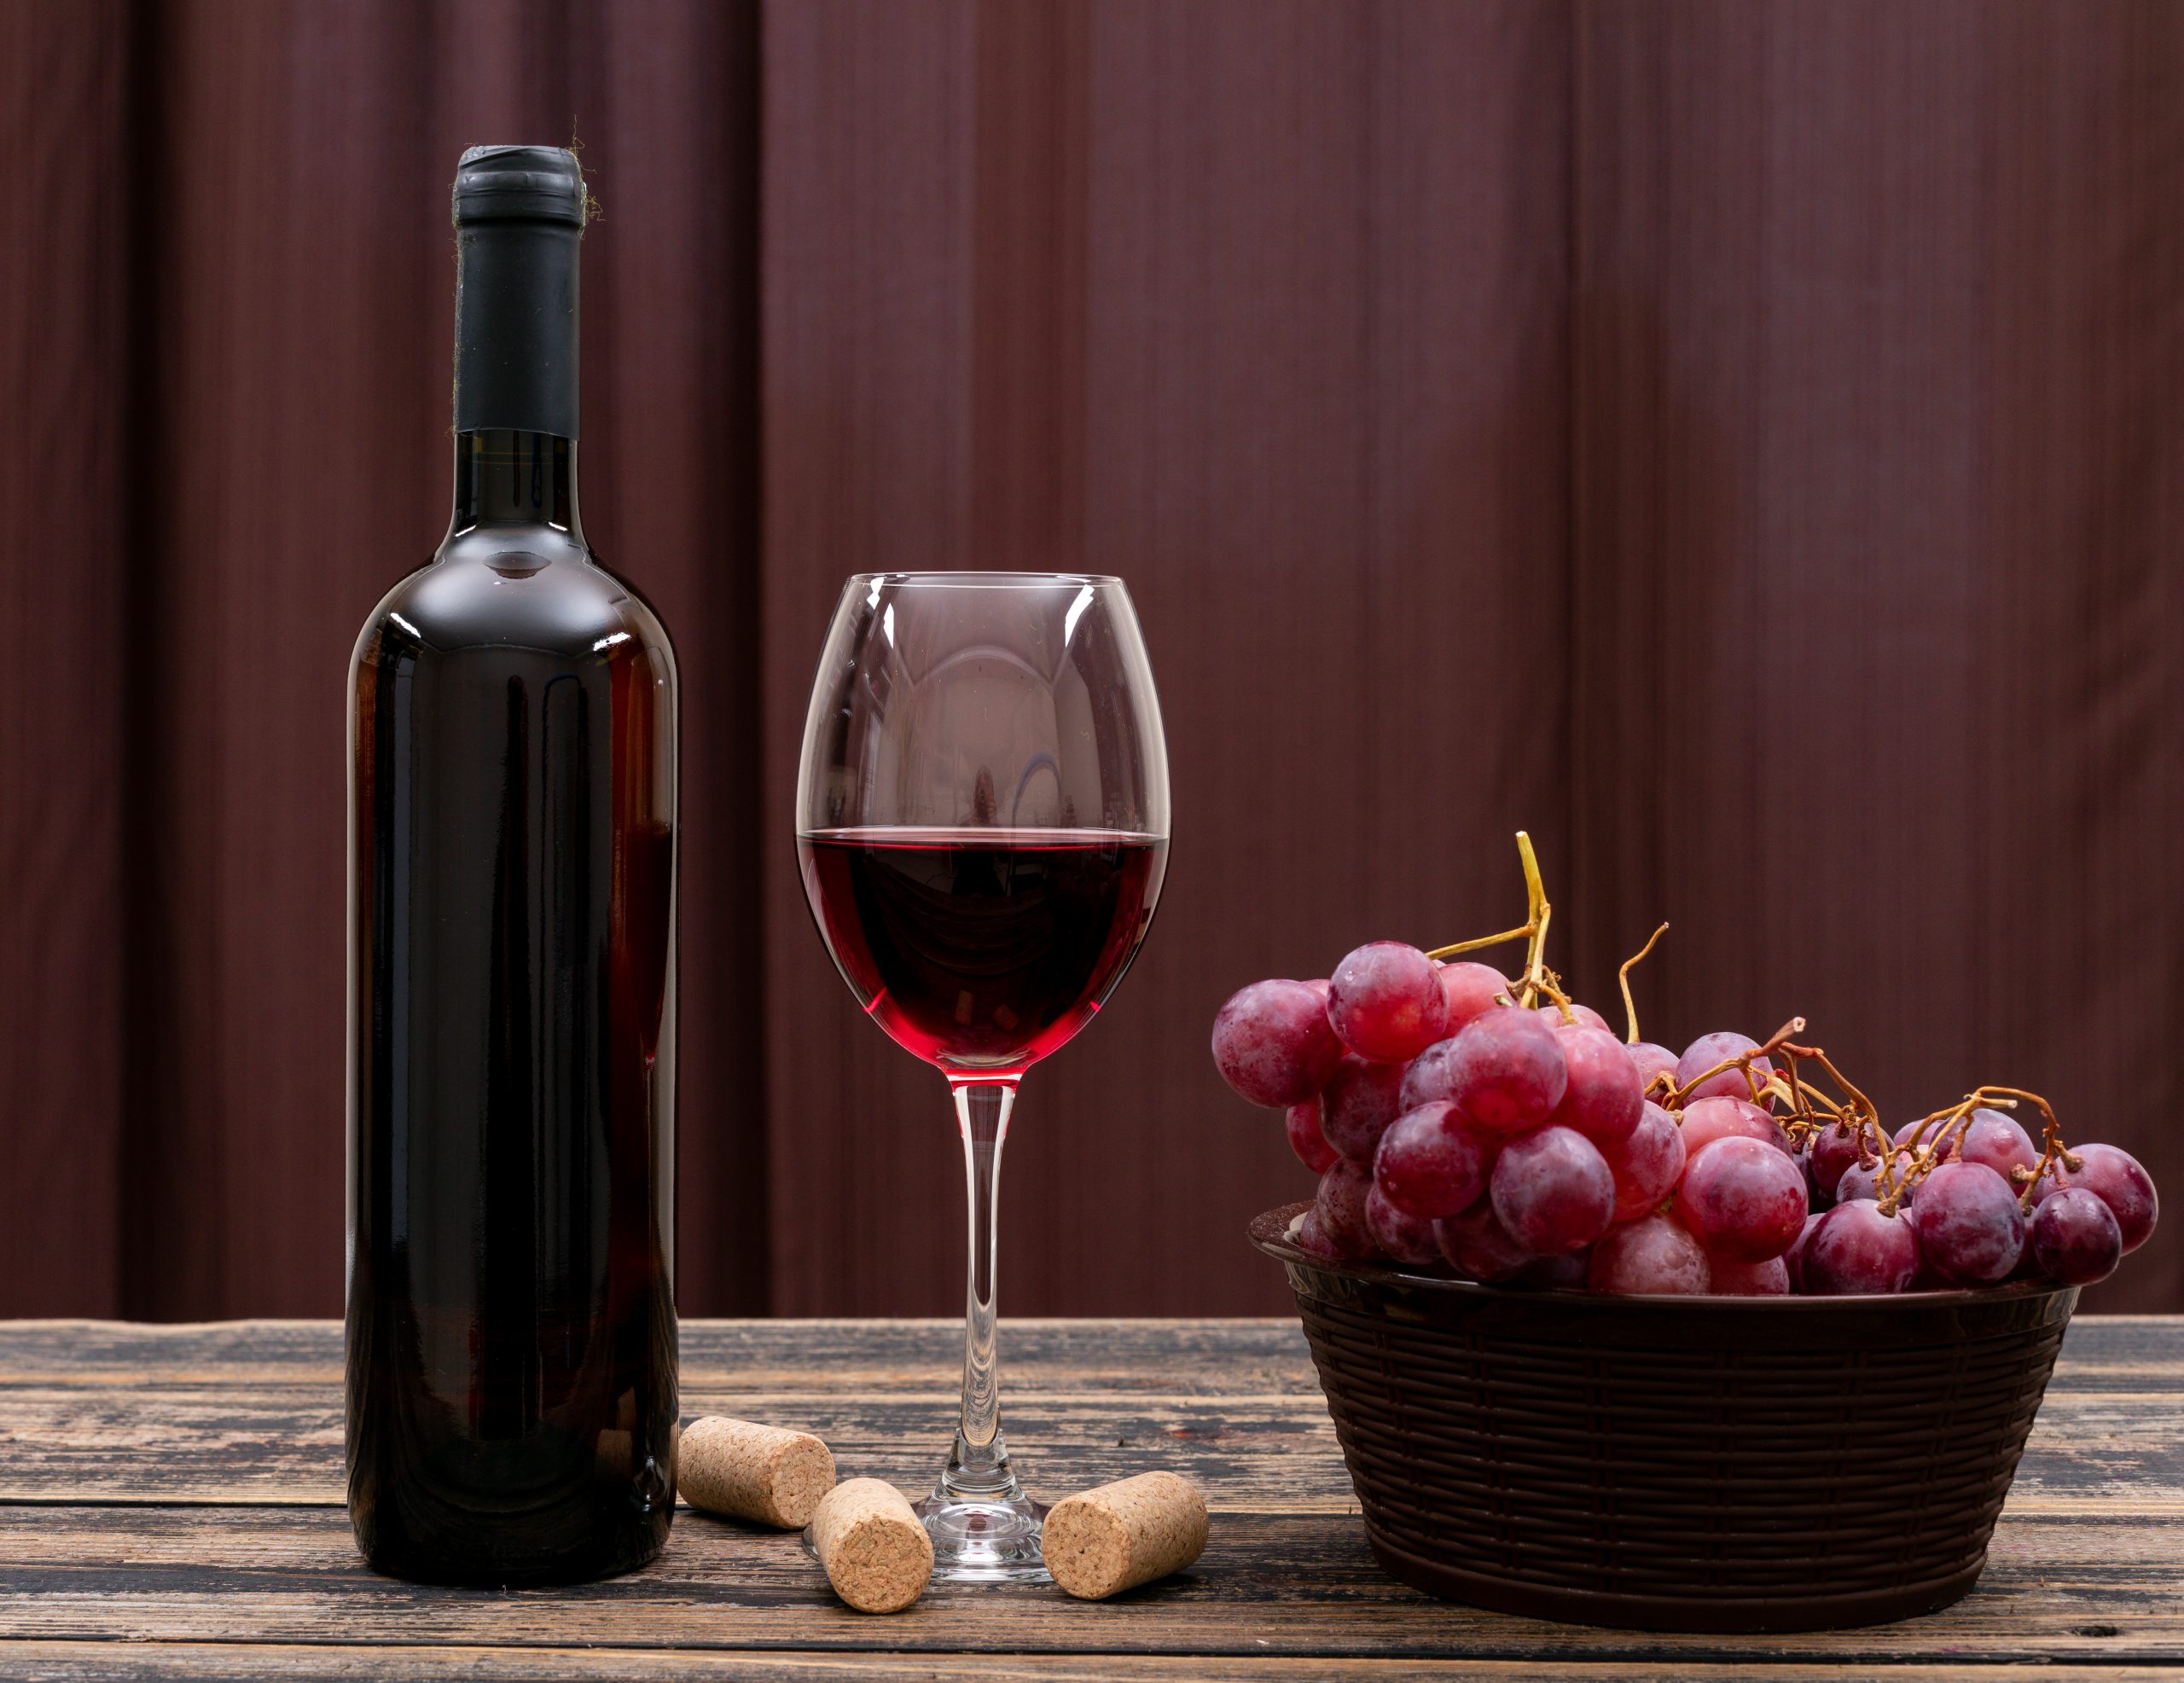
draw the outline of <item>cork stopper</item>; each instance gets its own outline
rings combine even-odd
[[[837,1469],[824,1442],[811,1434],[723,1417],[705,1417],[682,1432],[678,1452],[677,1483],[682,1494],[694,1507],[773,1526],[799,1529],[810,1523],[821,1499],[834,1486]]]
[[[892,1485],[874,1478],[857,1478],[838,1484],[820,1500],[810,1523],[811,1542],[837,1593],[852,1608],[872,1614],[899,1611],[915,1603],[930,1580],[934,1558],[931,1539],[905,1497]]]
[[[1072,1597],[1101,1599],[1183,1569],[1199,1557],[1208,1537],[1208,1517],[1204,1500],[1191,1483],[1176,1474],[1161,1471],[1142,1474],[1070,1496],[1054,1506],[1045,1518],[1042,1546],[1044,1562],[1054,1580]]]

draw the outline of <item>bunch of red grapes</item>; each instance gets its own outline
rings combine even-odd
[[[1320,1185],[1292,1234],[1299,1247],[1327,1258],[1440,1266],[1472,1281],[1624,1294],[1845,1295],[1995,1285],[2029,1277],[2079,1285],[2103,1279],[2153,1231],[2158,1208],[2152,1181],[2134,1157],[2106,1144],[2066,1147],[2047,1102],[2018,1089],[1987,1088],[1892,1135],[1819,1048],[1798,1044],[1799,1019],[1763,1043],[1730,1031],[1704,1035],[1681,1052],[1613,1033],[1599,1013],[1568,1000],[1538,958],[1546,913],[1527,847],[1534,901],[1532,961],[1519,982],[1478,961],[1442,962],[1416,947],[1386,940],[1356,948],[1326,980],[1257,982],[1234,994],[1215,1019],[1211,1051],[1223,1077],[1246,1100],[1286,1110],[1289,1142]],[[2023,1100],[2045,1118],[2040,1145],[2011,1112]]]

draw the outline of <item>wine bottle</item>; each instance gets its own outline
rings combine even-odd
[[[561,148],[498,146],[467,151],[453,186],[457,253],[453,519],[433,560],[394,587],[364,624],[351,665],[346,1419],[349,1509],[359,1547],[373,1567],[417,1581],[499,1585],[578,1581],[630,1570],[658,1554],[672,1517],[677,1404],[673,1259],[677,675],[669,639],[654,612],[589,551],[577,510],[578,261],[587,194],[574,156]]]

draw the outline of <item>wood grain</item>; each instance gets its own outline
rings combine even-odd
[[[325,1323],[294,1322],[157,1330],[110,1324],[15,1323],[0,1330],[0,1500],[332,1505],[341,1501],[339,1330]],[[1003,1327],[1004,1415],[1025,1474],[1049,1495],[1165,1465],[1204,1481],[1214,1509],[1350,1513],[1356,1509],[1301,1334],[1293,1321],[1020,1321]],[[812,1430],[828,1441],[845,1471],[928,1482],[944,1452],[956,1399],[961,1329],[948,1322],[685,1323],[682,1370],[684,1416],[717,1412]],[[2170,1355],[2164,1319],[2119,1317],[2075,1322],[2013,1491],[2010,1512],[2074,1518],[2124,1506],[2145,1519],[2184,1519],[2184,1360]]]
[[[793,1537],[681,1512],[667,1553],[647,1570],[607,1584],[513,1594],[422,1589],[364,1570],[339,1504],[339,1327],[310,1321],[148,1329],[112,1323],[0,1323],[0,1667],[58,1676],[342,1676],[925,1674],[944,1676],[1124,1677],[1158,1674],[1150,1656],[1181,1657],[1189,1675],[1432,1676],[1453,1659],[1606,1677],[1691,1676],[1738,1664],[1857,1666],[1862,1674],[1917,1676],[1922,1664],[2118,1667],[2184,1660],[2184,1322],[2122,1316],[2075,1323],[1978,1591],[1943,1614],[1874,1630],[1780,1637],[1651,1637],[1541,1624],[1430,1600],[1392,1582],[1371,1561],[1298,1328],[1289,1321],[1023,1322],[1007,1329],[1004,1388],[1018,1454],[1046,1494],[1160,1465],[1193,1477],[1215,1513],[1208,1552],[1188,1574],[1105,1604],[1078,1604],[1053,1591],[998,1593],[938,1586],[911,1613],[879,1626],[839,1606]],[[849,1473],[878,1472],[914,1489],[932,1474],[952,1402],[956,1328],[944,1322],[687,1322],[683,1338],[689,1413],[717,1408],[817,1427]]]
[[[1002,1642],[1016,1651],[1066,1653],[1115,1646],[1170,1654],[1628,1658],[1648,1647],[1727,1660],[1750,1656],[1899,1663],[1944,1654],[2000,1661],[2033,1651],[2061,1662],[2116,1657],[2184,1663],[2184,1558],[2152,1529],[2086,1519],[2007,1519],[1978,1591],[1955,1607],[1919,1621],[1859,1631],[1767,1637],[1688,1636],[1645,1640],[1624,1633],[1528,1621],[1433,1601],[1391,1581],[1372,1560],[1356,1519],[1338,1514],[1217,1513],[1206,1552],[1188,1573],[1104,1604],[1080,1604],[1052,1589],[997,1598],[974,1587],[941,1585],[881,1630],[835,1600],[795,1538],[681,1513],[663,1559],[625,1580],[548,1593],[444,1592],[375,1576],[357,1558],[345,1515],[333,1509],[38,1507],[11,1512],[0,1543],[0,1628],[21,1637],[182,1640],[232,1635],[240,1627],[266,1640],[526,1645],[592,1640],[634,1648],[712,1645],[867,1649],[877,1643],[906,1652],[978,1651]]]
[[[739,1653],[542,1645],[529,1649],[336,1645],[67,1643],[0,1640],[0,1668],[59,1683],[131,1683],[139,1678],[235,1680],[383,1679],[619,1680],[633,1677],[736,1679],[745,1683],[782,1683],[816,1679],[1041,1680],[1043,1683],[1089,1683],[1148,1678],[1333,1680],[1335,1683],[1405,1683],[1410,1679],[1532,1680],[1543,1674],[1531,1661],[1193,1657],[1182,1668],[1165,1656],[921,1656],[912,1666],[899,1654]],[[1686,1683],[1686,1680],[1753,1675],[1748,1663],[1715,1663],[1680,1658],[1669,1661],[1599,1662],[1560,1658],[1555,1674],[1612,1683]],[[1966,1675],[1960,1665],[1769,1665],[1763,1674],[1780,1683],[1946,1683]],[[2165,1667],[2001,1664],[1979,1667],[1982,1683],[2154,1683],[2175,1676]]]

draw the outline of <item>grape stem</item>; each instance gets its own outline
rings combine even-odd
[[[2011,1170],[2012,1183],[2023,1187],[2020,1206],[2029,1215],[2040,1180],[2060,1168],[2073,1173],[2082,1168],[2081,1159],[2068,1149],[2052,1106],[2039,1094],[2008,1087],[1983,1085],[1951,1106],[1921,1118],[1902,1153],[1892,1142],[1872,1100],[1837,1068],[1822,1048],[1797,1043],[1807,1019],[1794,1016],[1759,1047],[1718,1063],[1679,1087],[1670,1071],[1658,1072],[1647,1084],[1645,1094],[1679,1114],[1698,1087],[1731,1070],[1742,1077],[1752,1103],[1780,1097],[1791,1106],[1784,1129],[1799,1145],[1830,1123],[1856,1139],[1861,1166],[1879,1165],[1875,1187],[1880,1214],[1892,1216],[1910,1189],[1944,1158],[1926,1144],[1929,1129],[1940,1124],[1934,1139],[1945,1139],[1971,1111],[1985,1105],[2014,1109],[2020,1100],[2038,1108],[2044,1119],[2043,1148],[2036,1167]],[[1520,980],[1498,998],[1529,1008],[1542,995],[1554,1001],[1565,1024],[1576,1020],[1570,999],[1543,959],[1551,910],[1528,832],[1515,833],[1527,889],[1528,921],[1519,927],[1433,949],[1426,955],[1437,962],[1523,938],[1529,943]],[[1664,921],[1618,972],[1627,1019],[1626,1044],[1639,1044],[1639,1030],[1629,972],[1648,955],[1670,925]],[[1815,1063],[1845,1095],[1840,1101],[1802,1078],[1799,1065],[1807,1059]],[[1782,1070],[1762,1083],[1751,1067],[1757,1059],[1780,1053]],[[1951,1153],[1960,1158],[1960,1129]]]
[[[1892,1214],[1897,1192],[1892,1152],[1875,1106],[1864,1093],[1843,1076],[1821,1048],[1798,1043],[1790,1036],[1804,1029],[1804,1019],[1795,1019],[1759,1050],[1782,1053],[1782,1071],[1760,1092],[1778,1094],[1789,1100],[1792,1111],[1783,1125],[1795,1142],[1804,1144],[1820,1129],[1831,1124],[1857,1141],[1860,1164],[1870,1167],[1876,1159],[1868,1149],[1868,1137],[1878,1143],[1881,1151],[1881,1174],[1877,1186],[1884,1214]],[[1800,1065],[1807,1059],[1815,1062],[1847,1097],[1840,1101],[1804,1079]]]
[[[1633,966],[1647,957],[1670,926],[1664,920],[1655,930],[1640,951],[1623,962],[1618,972],[1622,995],[1626,1009],[1627,1028],[1626,1044],[1639,1044],[1640,1035],[1629,974]]]
[[[1846,1102],[1837,1103],[1815,1088],[1801,1083],[1802,1090],[1821,1100],[1836,1126],[1851,1133],[1858,1143],[1862,1166],[1867,1159],[1867,1138],[1868,1132],[1885,1146],[1887,1139],[1876,1107],[1866,1094],[1839,1071],[1822,1048],[1802,1045],[1786,1039],[1778,1048],[1792,1068],[1804,1059],[1814,1060],[1846,1095]],[[1883,1166],[1884,1178],[1889,1174],[1886,1165]]]
[[[1534,932],[1533,926],[1529,924],[1517,928],[1438,948],[1428,952],[1427,957],[1438,961],[1444,961],[1466,953],[1530,937]]]
[[[1527,891],[1528,911],[1532,930],[1528,952],[1522,1003],[1530,1007],[1535,1001],[1545,975],[1544,949],[1552,908],[1547,898],[1533,846],[1526,832],[1520,830],[1515,833]]]
[[[1801,1044],[1793,1038],[1806,1029],[1806,1019],[1793,1016],[1761,1046],[1714,1065],[1679,1086],[1668,1071],[1658,1073],[1647,1085],[1646,1094],[1679,1116],[1697,1088],[1732,1070],[1742,1077],[1751,1103],[1780,1098],[1791,1107],[1782,1126],[1798,1145],[1830,1123],[1856,1139],[1861,1166],[1879,1166],[1875,1188],[1880,1214],[1892,1216],[1911,1189],[1944,1158],[1927,1144],[1930,1128],[1939,1140],[1958,1129],[1952,1152],[1960,1157],[1961,1121],[1984,1104],[2013,1109],[2020,1100],[2038,1107],[2044,1119],[2043,1150],[2034,1169],[2013,1169],[2010,1179],[2021,1187],[2020,1205],[2029,1215],[2040,1180],[2056,1169],[2079,1170],[2082,1162],[2066,1146],[2051,1105],[2038,1094],[2012,1088],[1983,1085],[1955,1105],[1921,1118],[1902,1152],[1895,1146],[1870,1098],[1841,1073],[1822,1048]],[[1527,889],[1527,922],[1520,927],[1438,948],[1426,955],[1438,961],[1523,938],[1529,943],[1521,978],[1501,999],[1530,1009],[1542,995],[1555,1005],[1565,1024],[1576,1020],[1570,999],[1543,959],[1552,911],[1528,832],[1515,833]],[[1626,1044],[1639,1044],[1640,1032],[1629,972],[1649,955],[1669,926],[1664,920],[1618,972],[1626,1015]],[[1807,1059],[1815,1063],[1846,1096],[1840,1101],[1803,1080],[1799,1065]],[[1755,1060],[1780,1053],[1783,1067],[1763,1083],[1752,1071]]]
[[[2052,1105],[2042,1096],[2024,1090],[1999,1086],[1988,1086],[1978,1088],[1972,1097],[2001,1100],[2013,1108],[2015,1100],[2024,1100],[2039,1109],[2043,1119],[2043,1149],[2039,1163],[2025,1179],[2020,1201],[2021,1210],[2029,1215],[2033,1206],[2034,1193],[2042,1176],[2050,1173],[2058,1161],[2066,1171],[2076,1172],[2082,1168],[2082,1159],[2067,1147]]]
[[[1882,1213],[1891,1213],[1902,1197],[1945,1159],[1939,1152],[1926,1147],[1927,1129],[1939,1123],[1934,1139],[1949,1137],[1953,1128],[1972,1111],[1982,1107],[2015,1109],[2021,1100],[2041,1111],[2043,1119],[2043,1150],[2038,1164],[2030,1171],[2020,1167],[2011,1169],[2009,1179],[2021,1189],[2020,1209],[2029,1216],[2038,1182],[2059,1161],[2065,1169],[2074,1171],[2082,1166],[2081,1159],[2068,1149],[2052,1106],[2042,1096],[2019,1088],[1984,1084],[1953,1106],[1921,1118],[1907,1146],[1910,1159],[1899,1176],[1894,1171],[1892,1150],[1882,1175],[1881,1188],[1889,1194],[1882,1199]],[[1950,1155],[1961,1160],[1961,1131],[1953,1140]]]
[[[1792,1059],[1809,1059],[1815,1061],[1843,1091],[1850,1101],[1849,1107],[1854,1114],[1862,1114],[1878,1126],[1879,1116],[1876,1107],[1867,1095],[1839,1072],[1822,1048],[1798,1045],[1785,1039],[1778,1048]],[[1798,1019],[1798,1028],[1802,1030],[1803,1020]]]
[[[1544,941],[1551,908],[1546,898],[1536,858],[1527,833],[1520,830],[1515,833],[1527,888],[1528,920],[1519,928],[1433,949],[1426,955],[1436,961],[1445,961],[1462,954],[1522,938],[1530,942],[1521,988],[1521,1002],[1529,1007],[1538,995],[1548,975],[1543,964]],[[1568,1012],[1566,997],[1559,998],[1566,1021],[1575,1019]]]
[[[1782,1025],[1766,1042],[1715,1065],[1673,1091],[1664,1107],[1676,1111],[1685,1106],[1693,1089],[1718,1076],[1733,1071],[1743,1076],[1751,1103],[1756,1103],[1766,1088],[1753,1074],[1751,1066],[1754,1060],[1778,1050],[1786,1050],[1790,1036],[1804,1031],[1807,1019],[1795,1016]]]

